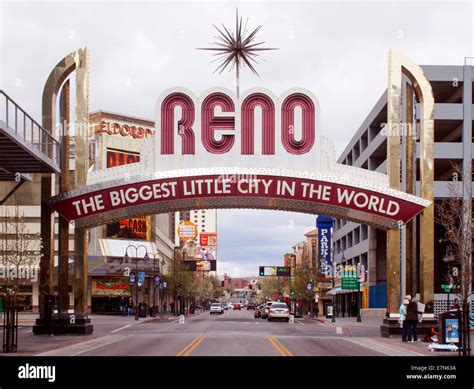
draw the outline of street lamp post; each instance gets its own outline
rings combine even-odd
[[[135,262],[136,266],[135,277],[135,309],[135,320],[139,320],[138,307],[138,261],[141,259],[146,262],[148,258],[146,246],[142,245],[134,246],[136,245],[128,245],[126,249],[126,254],[125,252],[124,258],[128,259],[129,258],[128,253],[128,249],[130,248],[134,248],[135,250]],[[142,259],[138,257],[138,249],[140,248],[144,248],[145,250],[145,255]]]
[[[163,266],[166,264],[165,259],[163,253],[159,252],[157,253],[147,253],[147,255],[151,255],[153,258],[153,303],[152,316],[155,317],[156,315],[155,309],[156,305],[156,257],[158,254],[161,258],[161,262],[159,263],[160,267],[160,282],[158,283],[159,287],[163,281]],[[160,304],[162,304],[161,297],[161,286],[160,289]],[[160,316],[163,317],[163,315]]]
[[[160,287],[159,291],[160,297],[160,315],[162,319],[163,317],[164,312],[163,305],[163,299],[164,289],[165,289],[167,285],[167,281],[163,281],[163,267],[166,263],[164,259],[164,258],[163,254],[161,257],[160,268]]]
[[[452,249],[451,245],[447,245],[446,250],[445,256],[443,258],[443,262],[445,262],[448,266],[446,279],[448,283],[447,288],[447,311],[449,311],[450,307],[450,292],[452,283],[452,279],[449,266],[455,259],[452,253]]]
[[[336,293],[335,286],[336,266],[335,261],[333,256],[333,265],[332,286],[332,306],[333,310],[332,315],[331,322],[334,323],[336,322],[336,312],[335,299]]]
[[[360,286],[360,278],[361,266],[360,261],[357,265],[357,270],[356,274],[357,278],[357,307],[358,305],[357,312],[357,322],[361,322],[361,314],[360,316],[361,309],[361,305]]]

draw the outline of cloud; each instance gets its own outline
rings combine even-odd
[[[292,246],[305,239],[304,234],[315,228],[315,216],[281,211],[257,210],[218,210],[218,261],[217,268],[218,274],[228,273],[235,276],[236,272],[231,270],[238,268],[239,276],[254,276],[258,274],[258,266],[269,265],[283,266],[283,255],[288,252],[292,252]]]
[[[80,47],[87,46],[90,50],[90,110],[104,110],[153,119],[155,102],[164,89],[183,85],[198,94],[214,85],[234,89],[234,73],[215,74],[210,53],[197,51],[197,47],[207,46],[214,36],[212,24],[224,23],[233,26],[236,4],[244,20],[249,17],[249,28],[264,24],[259,36],[269,47],[279,47],[278,51],[264,53],[258,67],[260,79],[244,69],[241,76],[241,90],[256,86],[266,87],[278,95],[288,88],[299,86],[312,90],[321,102],[321,132],[335,143],[337,156],[341,152],[385,89],[387,81],[387,53],[390,48],[401,50],[420,64],[463,64],[464,57],[472,55],[472,3],[466,2],[339,2],[207,2],[77,2],[4,2],[0,2],[0,87],[40,122],[42,89],[51,70],[62,57]],[[243,275],[255,275],[258,265],[282,264],[282,257],[314,224],[314,216],[254,210],[219,211],[219,269]]]

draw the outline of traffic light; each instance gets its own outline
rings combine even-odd
[[[295,294],[294,290],[293,292],[292,290],[290,293],[291,296],[294,296]]]
[[[259,274],[260,276],[264,276],[264,266],[260,266],[259,269]]]

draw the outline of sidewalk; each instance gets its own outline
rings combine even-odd
[[[161,318],[160,316],[154,317],[140,318],[137,322],[134,316],[106,315],[99,315],[93,314],[89,316],[94,326],[94,331],[92,335],[59,335],[55,336],[49,335],[33,335],[32,328],[38,315],[36,314],[19,314],[18,347],[18,352],[10,354],[0,352],[0,360],[2,356],[12,356],[19,355],[23,356],[34,355],[77,344],[94,340],[108,335],[113,336],[118,332],[126,328],[153,322],[157,323],[171,323],[178,320],[180,316],[173,316],[169,311]],[[195,316],[199,316],[200,313],[186,316],[187,320]],[[2,327],[0,324],[0,338],[3,331]]]
[[[319,317],[312,319],[326,326],[335,328],[337,334],[356,337],[369,337],[373,338],[372,341],[378,344],[385,344],[397,349],[411,351],[430,356],[457,356],[458,352],[431,352],[428,348],[430,342],[424,342],[420,339],[424,337],[418,337],[418,341],[414,343],[403,343],[401,340],[401,336],[392,336],[388,338],[382,337],[380,331],[380,327],[382,323],[382,319],[376,318],[362,318],[362,322],[357,322],[355,317],[337,317],[335,323],[329,318],[319,316]],[[471,330],[471,345],[474,335]],[[312,320],[309,316],[305,316],[305,320]]]

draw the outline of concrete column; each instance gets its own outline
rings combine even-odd
[[[44,174],[41,178],[41,236],[42,244],[40,265],[39,286],[39,312],[40,318],[43,318],[45,313],[44,308],[45,296],[53,294],[54,290],[53,285],[54,257],[54,250],[53,229],[54,225],[53,214],[50,207],[44,202],[52,196],[52,176],[49,174]]]
[[[368,227],[368,251],[367,274],[367,281],[369,286],[377,283],[377,248],[376,229],[372,228],[373,227]]]
[[[74,240],[75,251],[74,258],[74,311],[76,315],[83,315],[88,313],[88,301],[87,296],[88,276],[87,278],[88,270],[88,261],[87,238],[87,230],[77,228],[75,229]]]
[[[69,307],[69,282],[68,278],[69,246],[69,225],[68,221],[59,215],[58,263],[59,267],[58,276],[59,306],[59,314],[67,314]],[[62,150],[61,159],[61,173],[59,183],[59,191],[60,193],[69,191],[69,125],[70,103],[70,81],[68,80],[64,85],[60,97],[60,120],[63,132],[61,139]]]
[[[400,172],[401,164],[400,141],[401,107],[401,96],[402,72],[397,55],[391,52],[389,53],[389,65],[388,88],[387,97],[388,101],[387,106],[388,131],[387,142],[387,172],[389,179],[389,184],[391,188],[400,190]],[[400,248],[401,238],[399,229],[392,229],[387,231],[387,308],[390,313],[394,313],[398,311],[400,296]]]
[[[87,185],[87,175],[89,164],[89,131],[88,108],[88,53],[87,49],[81,49],[76,67],[76,96],[75,119],[76,134],[75,135],[75,177],[74,188],[80,188]],[[88,254],[88,234],[86,229],[75,228],[74,239],[74,306],[75,315],[87,314],[87,305]]]
[[[414,120],[414,104],[413,106],[414,92],[413,88],[408,82],[406,85],[405,114],[406,130],[406,150],[405,191],[410,194],[415,194],[416,182],[416,148],[414,128],[413,124]],[[416,240],[414,236],[416,230],[414,227],[414,221],[407,223],[405,228],[406,234],[406,240],[405,244],[406,248],[406,293],[413,295],[415,294],[414,280],[416,271]]]

